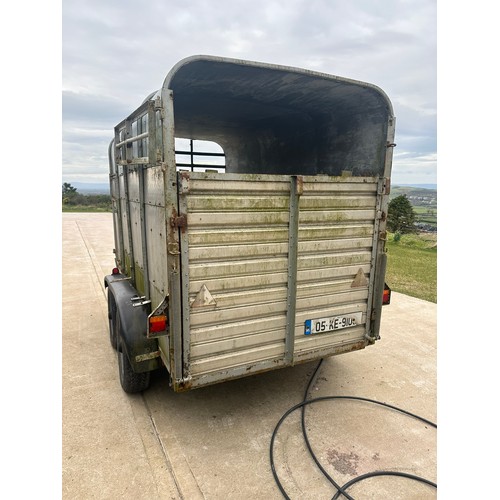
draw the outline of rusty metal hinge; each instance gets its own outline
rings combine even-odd
[[[187,216],[185,215],[180,215],[178,216],[174,216],[170,218],[170,224],[172,227],[183,228],[187,227]]]
[[[386,221],[387,216],[386,212],[382,211],[377,211],[377,219],[378,219],[384,222],[385,221]]]

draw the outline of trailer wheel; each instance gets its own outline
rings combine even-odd
[[[117,350],[117,342],[118,334],[117,325],[119,329],[119,326],[117,323],[117,310],[115,300],[112,294],[108,287],[108,308],[109,330],[110,342],[113,349]]]
[[[144,391],[149,387],[150,381],[150,372],[138,373],[134,372],[123,347],[122,346],[118,353],[119,376],[122,389],[127,393],[135,393]]]

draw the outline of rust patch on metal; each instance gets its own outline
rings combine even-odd
[[[192,381],[190,380],[185,380],[181,381],[180,381],[175,389],[175,392],[186,392],[191,390],[192,388]]]
[[[185,232],[185,230],[187,226],[187,215],[181,214],[177,215],[176,211],[173,216],[170,219],[170,223],[171,227],[176,228],[180,228],[182,232]]]
[[[299,195],[299,196],[303,194],[303,190],[304,182],[303,176],[299,175],[297,177],[297,195]]]
[[[187,226],[187,216],[185,215],[179,215],[179,216],[171,218],[171,223],[172,227],[182,227],[180,228]]]

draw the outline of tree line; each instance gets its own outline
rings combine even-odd
[[[62,205],[69,207],[75,207],[79,206],[88,207],[96,207],[102,210],[107,210],[111,211],[112,206],[111,203],[111,196],[108,194],[82,194],[78,192],[76,188],[69,183],[62,183]]]

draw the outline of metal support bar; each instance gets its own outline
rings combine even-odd
[[[124,190],[124,198],[125,212],[127,227],[130,261],[130,274],[132,278],[132,283],[136,284],[135,262],[135,258],[133,245],[131,216],[130,207],[130,201],[128,181],[128,166],[123,166]],[[127,137],[131,132],[131,123],[128,119],[125,124],[125,133]],[[132,152],[131,148],[126,148],[126,160],[130,159]]]
[[[183,363],[183,377],[187,376],[190,372],[190,312],[189,289],[189,257],[188,234],[185,223],[177,224],[179,231],[180,254],[181,272],[182,308],[182,323]],[[179,215],[178,219],[184,222],[187,218],[187,198],[188,190],[179,189]],[[184,176],[184,182],[187,182],[186,173],[182,174],[178,173],[178,185],[182,186]]]
[[[178,215],[179,211],[178,202],[178,184],[175,163],[175,146],[174,125],[173,92],[169,89],[163,88],[161,98],[162,106],[161,110],[162,152],[163,162],[161,163],[163,176],[165,215],[165,225],[167,237],[167,245],[166,266],[168,271],[169,305],[168,311],[170,332],[169,339],[169,356],[170,360],[168,364],[174,388],[182,382],[183,377],[182,356],[182,314],[179,239],[179,228],[170,226],[170,220]]]
[[[381,253],[379,256],[377,264],[377,278],[374,284],[374,307],[373,312],[379,312],[373,318],[367,318],[367,324],[369,323],[368,319],[372,319],[373,323],[373,329],[365,334],[365,338],[371,343],[373,343],[380,338],[381,312],[383,299],[384,281],[387,263],[387,254]]]
[[[298,241],[299,213],[299,199],[302,192],[302,183],[303,181],[301,176],[292,176],[290,186],[289,228],[288,261],[287,307],[286,320],[285,355],[285,364],[293,364],[295,337],[297,279]]]
[[[157,152],[157,138],[156,115],[157,114],[156,107],[161,103],[150,101],[148,108],[148,130],[149,134],[148,143],[148,163],[151,167],[158,163]]]
[[[130,137],[120,142],[115,146],[118,147],[135,142],[145,138],[149,138],[149,132],[145,132],[140,134],[139,135]]]
[[[173,360],[171,357],[171,364],[173,364],[173,373],[171,373],[172,378],[178,381],[182,379],[182,323],[181,314],[170,315],[170,326],[172,331],[173,343]],[[172,311],[181,311],[181,293],[180,286],[179,271],[171,270],[169,276],[170,292],[171,299],[170,303]]]
[[[149,157],[136,157],[138,158],[133,158],[129,160],[120,160],[119,159],[118,164],[123,166],[128,165],[137,165],[148,164],[149,162]]]
[[[366,338],[371,338],[372,334],[373,323],[371,322],[372,311],[377,310],[375,302],[376,302],[377,298],[374,294],[374,288],[375,280],[379,277],[381,272],[385,273],[385,269],[381,271],[377,257],[379,253],[383,253],[384,242],[379,238],[381,223],[383,219],[382,215],[384,206],[384,198],[388,196],[383,194],[385,191],[386,178],[381,176],[378,181],[377,190],[377,199],[376,203],[373,236],[372,245],[371,266],[370,264],[371,271],[369,279],[369,291],[367,299],[367,311],[365,335]]]
[[[144,289],[143,294],[149,299],[151,298],[150,291],[150,282],[148,260],[147,243],[148,233],[147,235],[146,216],[146,212],[145,208],[146,204],[145,195],[145,187],[144,174],[145,168],[140,166],[138,173],[139,183],[139,194],[140,200],[139,200],[141,239],[142,246],[143,272]]]

